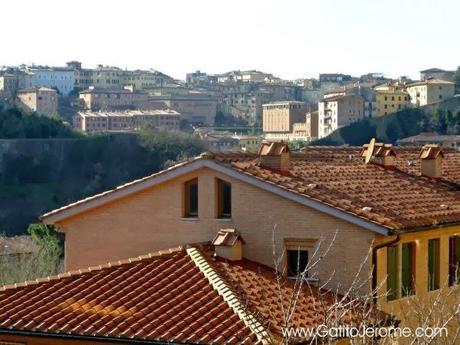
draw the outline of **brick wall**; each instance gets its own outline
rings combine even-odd
[[[220,174],[209,169],[202,169],[195,172],[135,194],[65,220],[58,224],[65,233],[66,239],[66,269],[71,270],[144,254],[153,251],[191,242],[211,241],[219,229],[233,227],[240,231],[245,241],[244,257],[273,267],[272,242],[273,229],[276,225],[276,235],[277,250],[280,254],[284,247],[283,242],[285,238],[317,239],[324,238],[323,249],[327,246],[337,229],[338,236],[331,251],[318,268],[323,282],[334,272],[333,284],[341,283],[346,284],[352,280],[374,237],[374,233],[349,223]],[[182,218],[182,198],[183,182],[197,177],[199,181],[199,219],[193,220]],[[216,177],[232,183],[232,220],[216,219]],[[369,274],[369,266],[365,267],[363,274]]]

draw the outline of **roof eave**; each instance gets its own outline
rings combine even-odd
[[[99,196],[87,201],[78,202],[73,206],[66,209],[52,211],[41,216],[40,219],[44,224],[55,224],[64,219],[68,218],[92,208],[97,207],[120,198],[125,197],[139,191],[173,179],[184,174],[194,171],[201,168],[208,168],[214,170],[231,177],[287,199],[343,220],[381,235],[390,235],[390,229],[361,217],[338,209],[321,202],[285,189],[274,184],[260,179],[209,159],[199,158],[159,173],[126,187],[117,189],[103,193]]]

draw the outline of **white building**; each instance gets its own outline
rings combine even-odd
[[[319,132],[319,139],[330,134],[335,130],[341,127],[364,118],[364,105],[363,98],[359,95],[354,95],[350,94],[348,95],[333,95],[330,97],[326,97],[318,103],[318,116],[319,124],[318,128]]]
[[[75,71],[71,69],[63,67],[33,66],[24,66],[20,69],[24,72],[21,76],[20,85],[21,88],[36,88],[41,87],[54,88],[58,90],[60,94],[67,96],[74,89],[75,83]]]

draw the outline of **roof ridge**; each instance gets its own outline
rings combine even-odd
[[[108,263],[96,266],[92,266],[76,270],[70,271],[33,280],[24,281],[24,282],[0,286],[0,292],[17,288],[37,285],[42,283],[49,282],[65,278],[69,278],[83,275],[83,274],[105,270],[106,269],[119,267],[152,259],[156,259],[170,257],[185,250],[183,246],[179,246],[138,256],[109,262]]]
[[[250,329],[257,337],[257,339],[263,343],[267,342],[269,335],[268,331],[263,325],[245,306],[238,295],[235,292],[231,284],[224,278],[221,275],[211,262],[201,252],[197,247],[191,247],[186,249],[187,253],[197,267],[202,272],[214,289],[224,300],[228,305]]]

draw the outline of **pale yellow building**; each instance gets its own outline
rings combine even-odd
[[[376,116],[382,116],[390,114],[406,108],[410,106],[410,97],[408,93],[405,89],[404,85],[397,83],[386,83],[388,84],[379,85],[374,88],[375,92],[376,100]]]
[[[238,140],[238,146],[241,151],[256,153],[258,150],[262,141],[262,139],[260,136],[252,135],[237,135],[233,136],[233,138]]]
[[[58,98],[56,89],[41,87],[39,88],[35,88],[19,90],[16,94],[16,102],[17,106],[27,112],[34,112],[40,115],[51,116],[57,115]]]
[[[410,96],[411,103],[416,106],[423,106],[429,104],[437,103],[449,99],[453,97],[455,93],[455,85],[453,82],[437,79],[430,79],[418,82],[407,85],[407,91]]]

